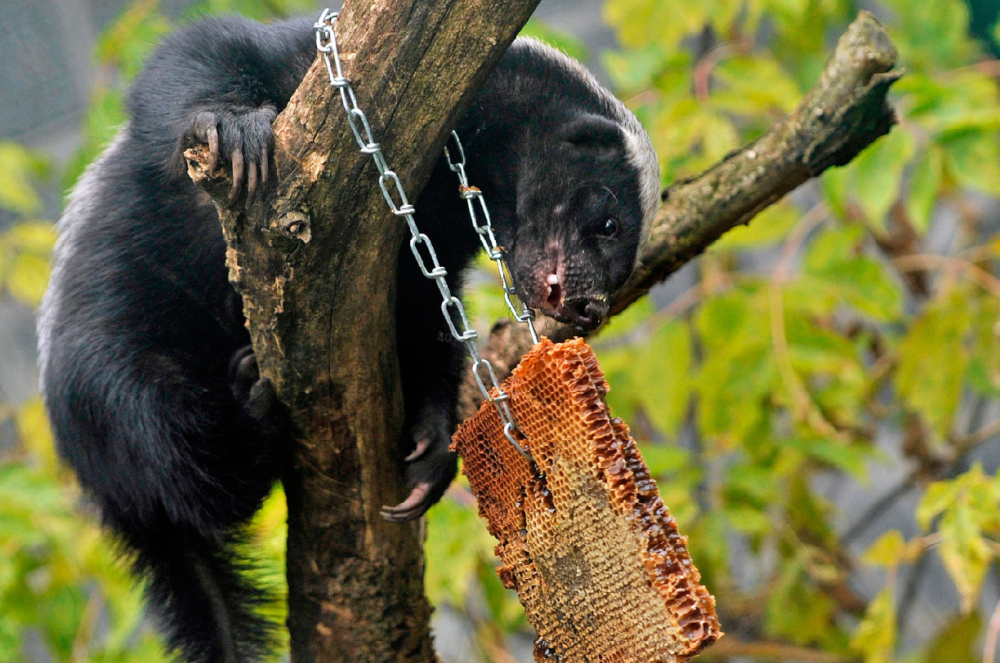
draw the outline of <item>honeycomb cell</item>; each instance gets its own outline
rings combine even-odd
[[[497,571],[505,587],[515,589],[538,636],[534,656],[539,663],[675,663],[688,660],[722,636],[713,597],[702,584],[681,536],[625,423],[611,416],[603,396],[610,390],[591,349],[580,339],[557,344],[543,338],[503,384],[521,431],[528,437],[522,444],[532,457],[530,462],[505,439],[497,410],[487,402],[457,430],[452,447],[463,457],[463,468],[491,534],[499,541],[495,551],[502,562]]]

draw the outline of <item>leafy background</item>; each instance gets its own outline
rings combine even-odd
[[[791,110],[816,79],[837,38],[860,8],[872,9],[886,23],[907,73],[891,92],[901,123],[847,167],[831,171],[724,238],[664,286],[617,318],[592,341],[612,385],[611,408],[629,422],[718,604],[727,637],[705,655],[706,660],[894,663],[991,663],[1000,626],[996,557],[1000,556],[1000,480],[996,477],[1000,408],[1000,204],[1000,60],[996,60],[996,5],[984,0],[967,5],[959,0],[703,0],[606,0],[602,13],[619,46],[593,53],[578,39],[535,21],[526,30],[583,59],[598,60],[617,93],[636,111],[655,140],[666,184],[709,166]],[[167,660],[112,541],[97,528],[94,511],[57,458],[38,397],[0,408],[0,419],[17,438],[0,456],[0,661],[115,662]],[[0,296],[35,308],[47,281],[49,255],[56,236],[38,191],[55,181],[67,190],[123,122],[122,92],[157,40],[193,16],[235,10],[262,19],[314,9],[309,0],[208,0],[177,21],[166,18],[154,0],[140,0],[103,33],[93,56],[104,71],[82,124],[82,146],[64,168],[14,142],[0,142],[0,206],[18,220],[0,231]],[[519,605],[494,574],[493,546],[465,483],[459,481],[428,517],[426,586],[440,614],[462,625],[461,660],[529,661],[531,636]],[[255,537],[278,573],[283,558],[284,502],[278,489],[254,522]],[[469,300],[483,329],[504,311],[490,278],[476,278]]]

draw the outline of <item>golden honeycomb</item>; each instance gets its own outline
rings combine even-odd
[[[688,660],[723,635],[715,612],[715,601],[703,585],[686,549],[687,538],[680,535],[627,427],[620,419],[612,418],[604,399],[609,387],[591,349],[580,339],[557,344],[543,338],[503,384],[519,427],[528,438],[521,443],[532,458],[527,460],[503,435],[501,420],[493,405],[486,403],[457,430],[452,446],[463,458],[463,467],[491,533],[499,542],[495,549],[502,565],[496,569],[505,586],[516,590],[537,633],[535,659],[541,663],[674,663]]]

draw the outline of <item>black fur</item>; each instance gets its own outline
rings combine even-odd
[[[243,172],[232,200],[250,205],[267,172],[273,143],[270,124],[285,105],[316,54],[311,22],[304,19],[263,25],[232,17],[199,23],[170,37],[150,58],[127,98],[131,122],[79,183],[64,217],[52,280],[39,322],[43,388],[61,453],[100,507],[105,522],[134,553],[134,571],[147,579],[150,605],[162,618],[169,641],[189,662],[254,661],[271,645],[266,624],[253,611],[268,595],[241,578],[239,529],[257,509],[286,462],[286,429],[271,384],[258,376],[238,297],[227,283],[223,242],[215,208],[187,177],[179,154],[192,143],[212,144],[220,158]],[[465,144],[471,181],[485,191],[500,242],[508,251],[520,294],[530,304],[587,329],[596,326],[607,312],[607,297],[631,273],[649,207],[642,187],[649,189],[651,148],[630,114],[569,60],[531,41],[517,41],[457,128]],[[402,250],[399,265],[397,308],[399,352],[409,435],[400,445],[414,493],[385,516],[397,520],[417,517],[438,500],[455,474],[455,459],[448,449],[464,356],[438,313],[439,292],[418,271],[409,250]],[[439,162],[417,203],[418,223],[433,240],[457,292],[462,272],[479,248],[451,172]]]

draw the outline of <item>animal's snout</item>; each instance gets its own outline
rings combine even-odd
[[[602,299],[591,297],[580,297],[568,300],[554,310],[554,317],[562,322],[566,322],[575,325],[583,331],[591,331],[600,326],[608,312],[607,303]]]

